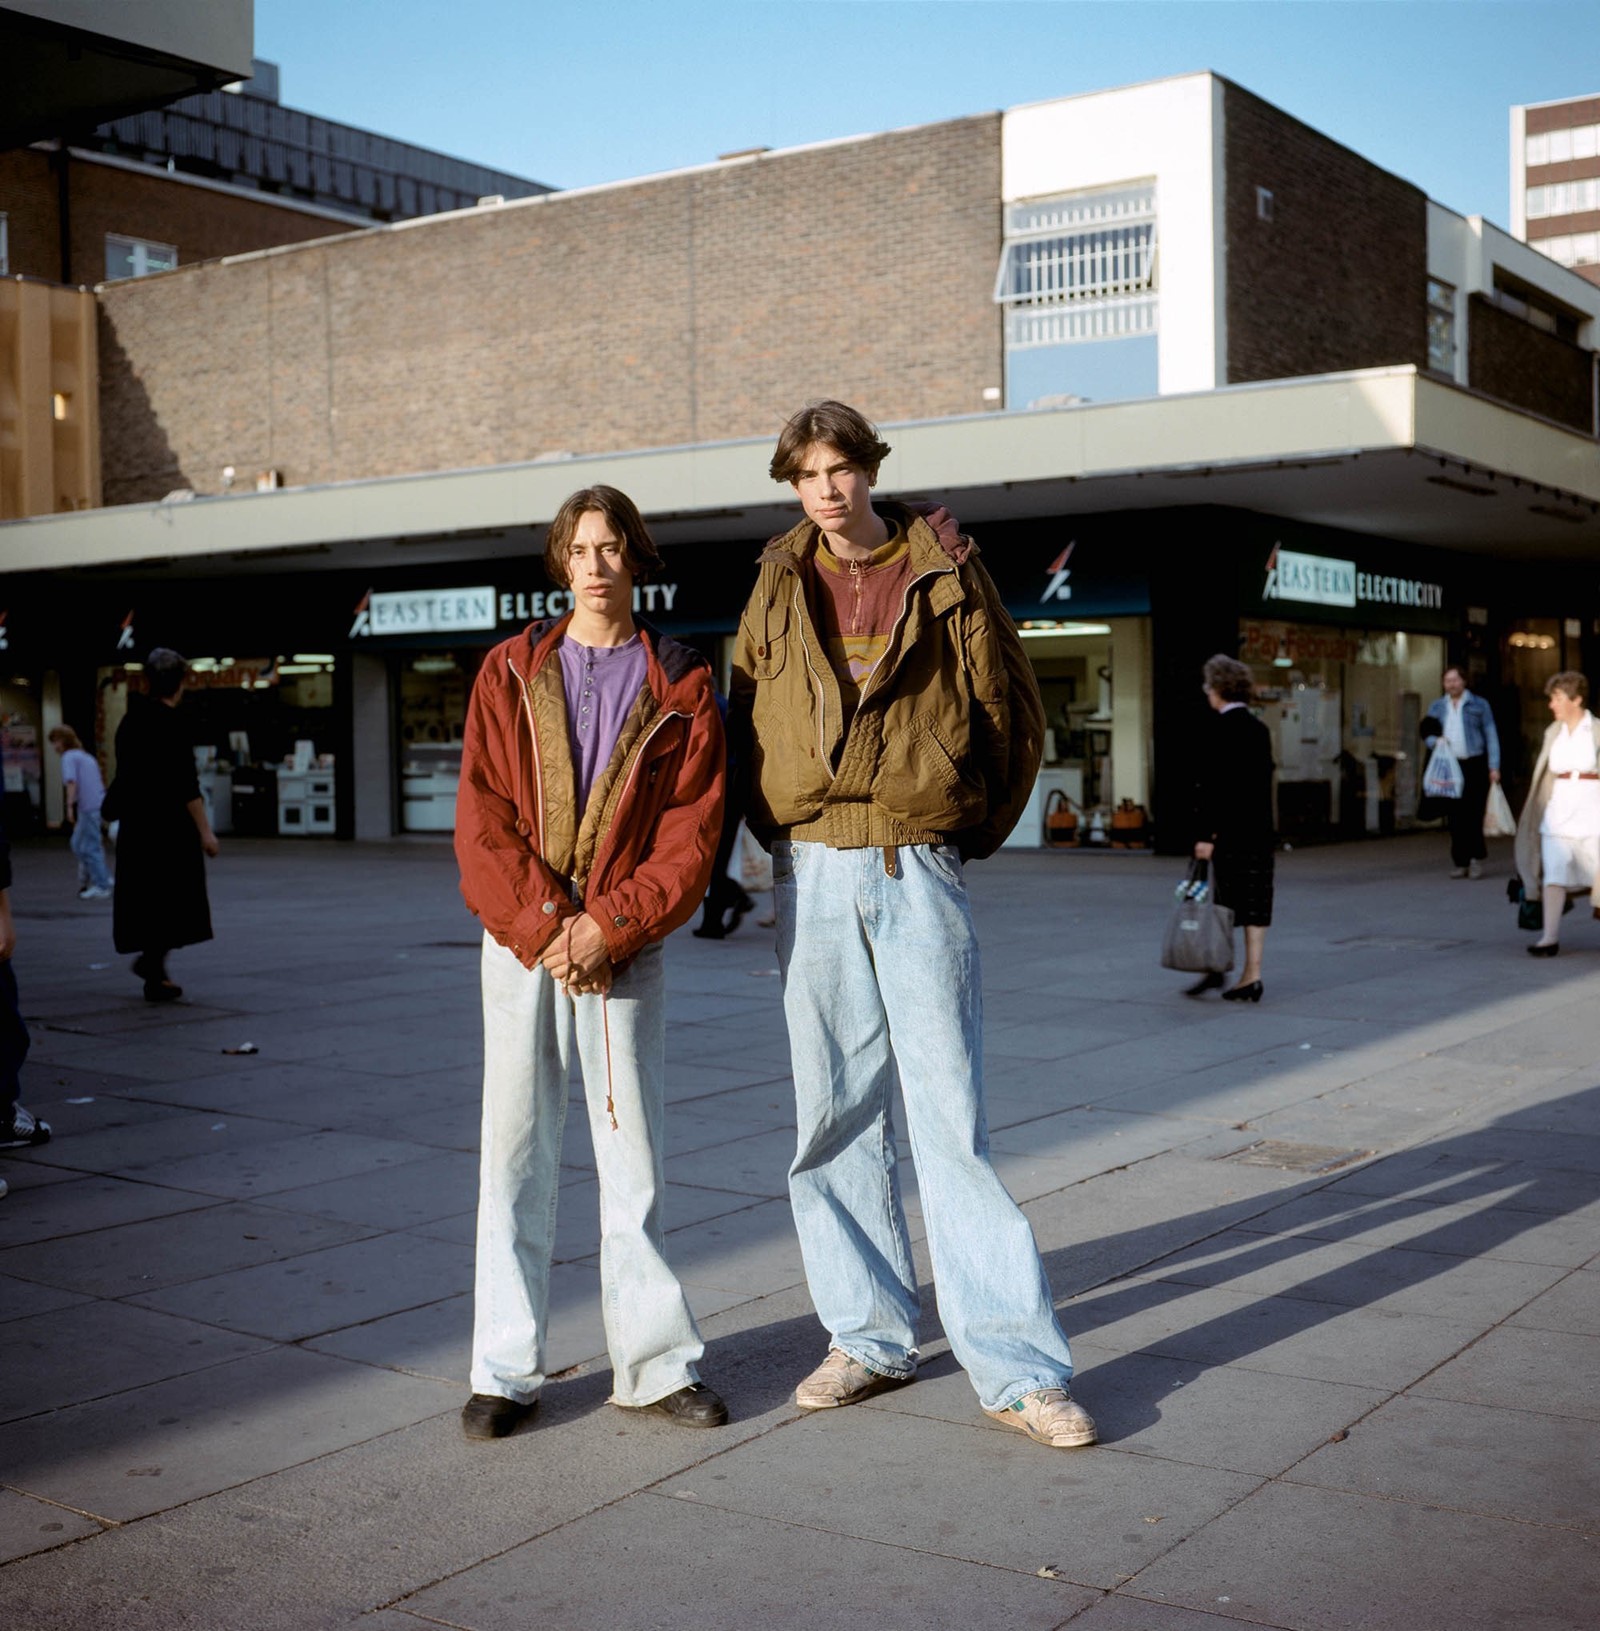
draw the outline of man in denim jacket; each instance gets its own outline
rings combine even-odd
[[[1463,769],[1464,787],[1462,797],[1450,802],[1449,819],[1453,878],[1481,878],[1483,861],[1487,856],[1483,825],[1490,784],[1500,781],[1500,745],[1493,715],[1488,703],[1468,690],[1462,670],[1452,665],[1442,676],[1445,694],[1431,704],[1427,714],[1442,726],[1444,738],[1456,755]]]

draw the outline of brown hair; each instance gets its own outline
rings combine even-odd
[[[881,463],[892,449],[879,436],[874,426],[858,410],[831,399],[810,404],[790,417],[781,431],[768,471],[774,481],[793,484],[803,469],[807,448],[819,443],[831,446],[866,473],[870,481],[875,480]]]
[[[72,727],[62,724],[50,729],[46,738],[52,743],[58,743],[66,750],[81,750],[82,744],[77,734]]]
[[[552,521],[546,543],[545,570],[552,581],[563,587],[571,587],[570,550],[580,518],[587,512],[601,513],[623,545],[623,559],[636,582],[643,582],[662,567],[661,558],[636,505],[625,493],[606,484],[579,489],[563,502]]]
[[[1219,653],[1207,660],[1203,668],[1204,684],[1227,702],[1249,703],[1253,695],[1253,681],[1250,669],[1243,662]]]
[[[1587,680],[1581,672],[1568,670],[1556,673],[1546,683],[1544,688],[1547,696],[1559,688],[1573,701],[1586,701],[1588,694]]]

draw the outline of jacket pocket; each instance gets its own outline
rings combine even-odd
[[[910,825],[950,831],[971,825],[982,817],[986,801],[983,786],[969,767],[967,753],[959,754],[946,742],[931,719],[923,715],[886,740],[872,790],[874,802],[892,816]]]

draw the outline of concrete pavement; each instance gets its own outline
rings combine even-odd
[[[842,1626],[1172,1631],[1587,1628],[1600,1598],[1600,925],[1575,912],[1559,959],[1528,959],[1502,892],[1506,844],[1482,884],[1448,880],[1441,840],[1416,838],[1285,855],[1260,1007],[1185,1000],[1155,959],[1177,869],[1145,855],[1006,854],[969,871],[983,942],[994,1158],[1037,1232],[1102,1446],[1052,1453],[986,1419],[942,1341],[930,1293],[920,1380],[848,1411],[802,1416],[791,1388],[823,1354],[784,1195],[794,1125],[771,931],[669,946],[669,1246],[709,1342],[704,1374],[730,1401],[731,1426],[698,1433],[611,1410],[598,1298],[596,1191],[585,1124],[569,1118],[554,1286],[554,1378],[532,1426],[494,1445],[460,1437],[469,1327],[479,1055],[475,937],[444,844],[230,843],[211,871],[218,941],[173,957],[185,1001],[152,1009],[110,944],[107,907],[76,902],[65,844],[18,848],[18,971],[35,1038],[24,1100],[56,1127],[50,1146],[0,1158],[0,1568],[0,1620],[20,1628],[239,1631]]]

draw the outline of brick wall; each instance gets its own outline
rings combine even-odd
[[[1468,303],[1468,369],[1470,386],[1513,405],[1591,434],[1595,433],[1593,379],[1594,355],[1582,347],[1540,329],[1501,308],[1483,295],[1473,294]]]
[[[106,503],[159,497],[181,481],[215,492],[222,466],[281,469],[289,485],[510,462],[557,450],[587,453],[771,434],[794,407],[819,395],[839,395],[885,421],[982,411],[984,387],[1001,383],[1000,321],[990,295],[999,245],[999,117],[988,115],[406,226],[254,260],[113,285],[102,293],[102,365]]]
[[[0,153],[0,210],[9,216],[9,271],[60,282],[93,285],[106,276],[105,238],[108,232],[177,247],[180,265],[348,232],[360,227],[284,206],[227,193],[156,173],[144,174],[87,160],[69,159],[69,214],[71,230],[71,266],[63,277],[60,257],[57,177],[51,153],[26,148]]]
[[[1426,365],[1426,197],[1421,191],[1230,83],[1225,86],[1225,201],[1228,380],[1238,382],[1401,364]],[[1271,221],[1258,216],[1257,188],[1273,193]]]
[[[55,177],[47,155],[27,149],[0,151],[0,211],[7,215],[8,272],[58,280],[60,258],[59,254]]]

